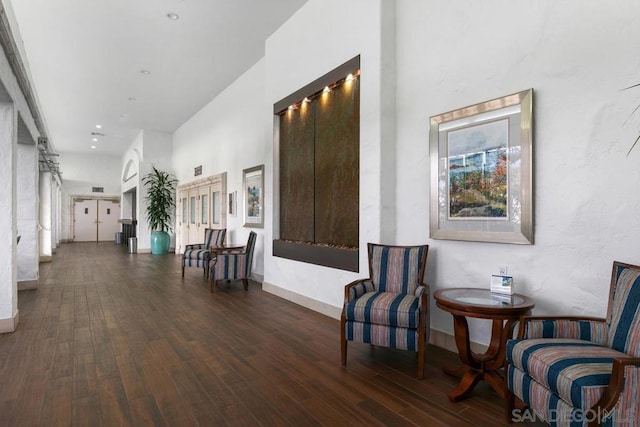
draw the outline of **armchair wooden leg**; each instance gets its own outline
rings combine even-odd
[[[515,396],[513,392],[507,387],[505,393],[505,421],[509,424],[513,423],[513,412],[515,401]]]
[[[418,349],[417,354],[418,364],[417,379],[424,379],[425,357],[426,337],[425,330],[425,326],[419,326],[417,331],[418,339]]]
[[[345,329],[345,323],[344,314],[341,319],[341,325],[340,323],[341,329],[341,362],[342,366],[346,366],[347,362],[347,343]]]
[[[184,278],[185,267],[183,262],[182,267],[182,278]]]
[[[422,379],[424,379],[425,358],[425,353],[424,346],[421,346],[423,347],[419,349],[418,354],[418,369],[417,378],[421,380]]]
[[[215,284],[215,280],[210,277],[209,276],[210,292],[213,293],[214,293]]]
[[[248,279],[244,278],[243,280],[242,278],[243,283],[243,287],[246,292],[248,289]]]

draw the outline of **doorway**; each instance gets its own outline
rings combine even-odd
[[[202,243],[204,239],[204,230],[208,228],[221,229],[226,227],[226,211],[222,202],[226,197],[226,172],[208,178],[180,186],[178,190],[178,208],[176,248],[176,253],[183,253],[186,244]]]
[[[119,229],[120,203],[120,199],[93,199],[75,198],[73,201],[73,242],[90,242],[111,241],[115,241],[115,234]]]

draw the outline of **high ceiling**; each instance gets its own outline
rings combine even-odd
[[[90,153],[115,156],[122,155],[139,129],[173,132],[263,56],[265,40],[308,0],[10,0],[10,6],[13,10],[26,56],[23,60],[28,67],[52,145],[58,152]]]

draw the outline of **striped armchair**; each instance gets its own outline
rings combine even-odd
[[[182,260],[182,277],[184,278],[185,267],[188,266],[202,267],[204,271],[203,274],[206,277],[208,270],[210,255],[210,248],[213,247],[222,246],[224,243],[226,233],[226,229],[211,229],[207,228],[205,231],[205,239],[204,243],[198,244],[190,244],[186,245]]]
[[[577,426],[596,425],[619,426],[640,426],[640,267],[614,261],[610,289],[608,310],[606,319],[566,317],[522,317],[518,337],[507,342],[507,355],[506,378],[508,388],[506,414],[508,421],[541,419],[554,426]],[[530,408],[513,410],[516,397]]]
[[[418,352],[418,378],[423,378],[425,349],[429,335],[429,317],[427,312],[429,304],[429,286],[424,283],[428,246],[387,246],[368,243],[369,278],[355,281],[345,286],[345,297],[341,320],[341,347],[342,365],[346,367],[347,355],[347,340]]]
[[[254,231],[250,232],[246,246],[240,251],[218,252],[210,267],[209,279],[210,283],[210,290],[213,294],[215,285],[218,280],[242,280],[245,292],[248,288],[248,279],[251,273],[252,261],[254,248],[257,235]]]

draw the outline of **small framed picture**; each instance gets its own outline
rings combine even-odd
[[[232,191],[234,192],[229,192],[228,197],[228,212],[230,216],[236,216],[237,212],[237,191]]]
[[[243,227],[263,228],[264,222],[264,165],[261,165],[243,170],[243,200],[244,204],[243,209]]]

